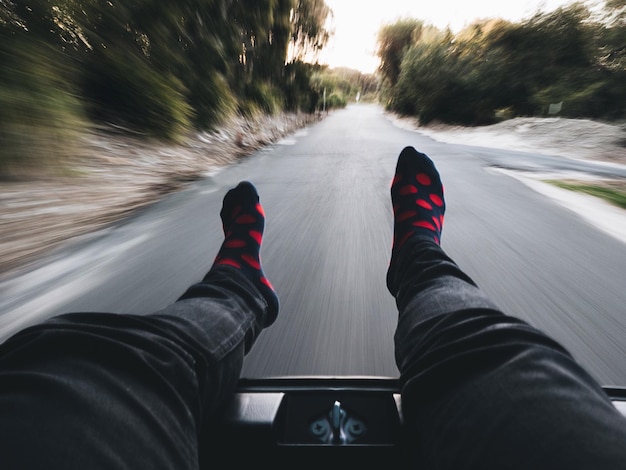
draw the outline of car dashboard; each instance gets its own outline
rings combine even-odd
[[[228,468],[248,468],[252,464],[266,464],[275,469],[300,467],[332,469],[337,468],[399,468],[403,460],[404,450],[401,431],[403,423],[399,380],[392,378],[344,377],[290,377],[265,379],[241,379],[236,395],[220,412],[216,424],[204,435],[205,445],[200,446],[209,453],[206,460],[228,462]],[[626,417],[626,388],[604,387],[616,406]]]

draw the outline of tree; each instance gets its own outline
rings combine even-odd
[[[624,1],[620,0],[609,4],[618,6],[617,10],[608,9],[604,18],[599,20],[582,4],[573,4],[548,13],[539,12],[527,20],[517,23],[495,20],[478,21],[454,36],[449,33],[423,27],[418,35],[412,33],[411,21],[405,20],[381,28],[379,51],[382,73],[386,79],[383,83],[388,107],[398,112],[417,115],[423,123],[434,119],[465,124],[483,124],[494,122],[498,116],[532,115],[546,113],[551,103],[563,102],[562,115],[572,117],[597,117],[616,118],[625,116],[626,88],[625,52]]]
[[[294,5],[291,14],[291,60],[294,61],[316,62],[317,56],[323,47],[327,44],[331,33],[326,28],[327,19],[332,15],[332,11],[326,4],[324,0],[294,0]]]
[[[423,27],[423,23],[419,20],[411,19],[406,19],[395,23],[386,25],[381,28],[378,34],[378,48],[377,53],[380,59],[380,72],[383,79],[392,87],[396,84],[401,70],[401,65],[404,55],[408,48],[418,40],[421,35]]]
[[[403,114],[418,116],[421,123],[427,123],[435,119],[450,122],[467,124],[472,122],[475,108],[466,103],[469,92],[463,71],[466,67],[465,60],[460,54],[453,51],[450,42],[444,39],[443,34],[441,39],[419,43],[409,49],[404,56],[401,66],[401,72],[394,90],[394,97],[392,103],[393,109]]]
[[[78,133],[84,128],[83,108],[78,97],[78,71],[70,61],[64,49],[71,44],[70,33],[62,28],[61,14],[63,3],[59,2],[59,8],[53,8],[47,1],[16,2],[2,1],[0,5],[0,177],[15,176],[22,169],[54,169],[58,162],[54,156],[68,151],[76,146]]]
[[[285,108],[310,110],[315,104],[314,94],[309,81],[314,68],[301,61],[314,56],[326,43],[330,34],[325,25],[331,11],[323,0],[180,0],[173,2],[151,0],[0,0],[0,137],[3,148],[19,149],[16,154],[26,154],[26,146],[10,143],[8,135],[26,141],[21,135],[36,134],[29,126],[38,126],[38,132],[44,129],[49,137],[61,141],[59,127],[78,128],[87,118],[96,123],[113,124],[140,134],[171,140],[181,139],[190,131],[212,127],[234,112],[274,112]]]

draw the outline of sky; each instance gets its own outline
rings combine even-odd
[[[416,18],[441,28],[449,27],[455,32],[476,19],[500,17],[508,20],[517,21],[530,17],[539,10],[546,12],[552,11],[560,6],[572,3],[575,0],[376,0],[324,0],[334,13],[331,25],[335,32],[319,59],[321,63],[326,63],[332,67],[346,66],[367,73],[373,73],[379,64],[375,54],[377,32],[383,24],[392,23],[401,18]]]

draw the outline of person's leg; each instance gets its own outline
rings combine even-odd
[[[401,373],[403,415],[405,420],[408,453],[424,468],[485,469],[626,468],[626,422],[599,386],[558,343],[521,320],[503,314],[444,252],[439,244],[445,207],[439,174],[430,158],[407,147],[400,155],[391,192],[395,219],[392,255],[387,279],[390,292],[396,299],[400,315],[395,338],[397,364]]]
[[[159,469],[193,469],[199,466],[198,439],[209,416],[235,389],[245,355],[262,329],[275,321],[279,301],[261,269],[259,255],[264,219],[256,190],[248,183],[243,183],[226,195],[221,215],[226,237],[213,266],[202,282],[191,287],[177,302],[154,314],[145,316],[85,313],[62,315],[19,333],[0,346],[0,451],[2,468]]]

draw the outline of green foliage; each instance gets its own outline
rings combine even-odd
[[[399,21],[393,24],[389,24],[382,27],[378,34],[378,55],[380,59],[380,70],[383,80],[387,81],[390,86],[394,86],[399,78],[403,56],[411,45],[413,45],[416,39],[421,36],[423,25],[420,20],[407,19]]]
[[[224,75],[216,71],[212,72],[208,72],[205,77],[194,80],[188,80],[189,100],[193,104],[194,110],[192,118],[194,123],[194,127],[200,129],[206,129],[211,128],[236,112],[239,100],[228,83]]]
[[[344,108],[347,104],[346,97],[342,94],[336,93],[331,93],[328,97],[326,101],[326,109],[331,110],[329,109]]]
[[[384,77],[382,95],[388,108],[400,113],[418,116],[423,123],[435,120],[452,123],[473,124],[488,124],[506,116],[535,115],[547,112],[551,104],[562,103],[561,115],[572,117],[621,118],[626,117],[624,79],[626,72],[626,31],[622,17],[613,13],[603,21],[593,20],[590,12],[581,4],[573,4],[550,13],[538,13],[524,22],[512,23],[501,20],[484,20],[471,25],[454,36],[449,32],[423,26],[419,20],[404,20],[382,28],[379,37],[379,55],[381,59],[381,72]]]
[[[326,69],[312,76],[312,82],[314,87],[321,92],[326,91],[327,100],[326,104],[327,110],[329,107],[329,99],[330,95],[335,95],[333,102],[338,104],[344,102],[343,106],[347,105],[347,100],[356,98],[358,90],[354,84],[333,70]]]
[[[564,189],[581,192],[603,199],[623,209],[626,209],[626,192],[622,189],[617,189],[609,187],[592,184],[573,183],[554,180],[547,181],[548,182]]]
[[[372,95],[377,92],[378,84],[376,77],[362,73],[356,70],[345,68],[329,69],[325,67],[320,69],[313,74],[311,78],[311,87],[315,90],[318,99],[316,109],[324,109],[344,108],[349,102],[354,102],[367,94]],[[326,99],[324,103],[324,90],[326,93]]]
[[[283,83],[283,91],[285,98],[285,105],[287,110],[294,111],[303,111],[309,113],[314,112],[320,95],[319,91],[312,82],[312,77],[315,72],[321,68],[320,66],[300,61],[294,61],[286,64]]]
[[[73,70],[59,66],[60,56],[59,52],[45,44],[27,37],[20,31],[0,36],[0,177],[19,176],[34,169],[48,171],[56,171],[60,162],[54,157],[75,147],[79,133],[85,126],[82,108],[71,79]]]
[[[325,24],[328,17],[332,15],[331,9],[326,5],[324,0],[294,0],[293,7],[291,44],[295,60],[303,61],[316,58],[318,54],[328,41],[331,33],[326,28]]]
[[[271,115],[276,114],[284,108],[283,101],[283,97],[280,90],[267,83],[259,82],[252,82],[246,89],[246,95],[245,106],[242,110],[244,114],[254,114],[258,112]]]
[[[452,116],[447,116],[449,112],[456,109],[456,103],[461,96],[463,89],[462,76],[455,73],[454,69],[459,67],[458,63],[453,62],[453,58],[460,60],[455,56],[450,54],[446,44],[437,42],[419,44],[409,49],[404,56],[399,77],[392,96],[391,107],[402,114],[419,116],[422,122],[427,123],[436,118],[448,121],[454,120]]]
[[[108,49],[99,55],[99,60],[91,64],[90,74],[85,77],[85,97],[88,101],[91,116],[100,121],[109,122],[128,127],[140,132],[167,140],[176,140],[186,133],[190,126],[192,111],[192,107],[186,102],[186,91],[180,81],[170,73],[160,73],[141,57],[129,54],[116,55],[116,51]]]
[[[377,77],[373,74],[366,74],[354,69],[340,67],[329,70],[328,71],[329,76],[335,78],[344,92],[352,99],[356,98],[356,94],[358,93],[362,96],[370,94],[376,94],[378,90],[379,82]]]
[[[88,117],[95,124],[116,124],[142,134],[168,140],[181,140],[192,130],[210,128],[237,111],[275,113],[283,109],[313,111],[319,98],[309,82],[313,69],[300,59],[313,57],[325,44],[330,34],[325,25],[331,11],[323,0],[181,0],[174,2],[155,0],[28,0],[3,0],[0,4],[0,118],[1,160],[20,166],[28,157],[35,162],[34,140],[27,136],[44,135],[55,141],[68,143],[67,135],[77,133]],[[47,146],[59,154],[68,154],[71,146]]]

